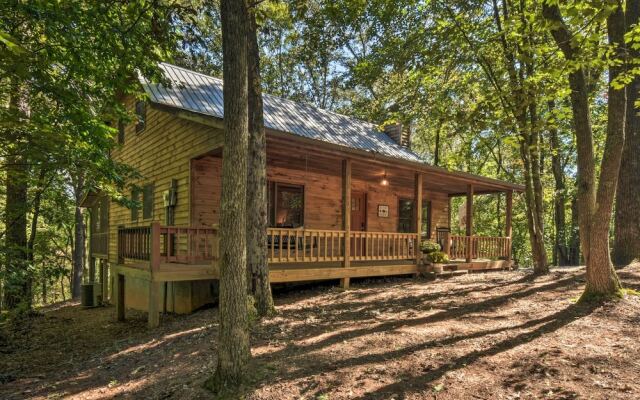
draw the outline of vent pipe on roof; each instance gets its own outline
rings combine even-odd
[[[392,123],[384,126],[384,132],[392,139],[397,143],[402,146],[407,148],[411,148],[411,125],[405,125],[401,123]]]

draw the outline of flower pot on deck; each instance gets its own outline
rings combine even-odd
[[[435,273],[438,274],[443,272],[445,264],[441,263],[433,263],[432,265],[434,274]]]

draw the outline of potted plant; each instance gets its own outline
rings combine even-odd
[[[434,273],[442,273],[445,264],[449,262],[449,256],[445,253],[441,251],[435,251],[427,254],[428,259],[432,264]]]
[[[430,240],[423,240],[421,243],[421,250],[424,254],[428,254],[436,251],[440,251],[441,249],[440,244],[434,241]]]

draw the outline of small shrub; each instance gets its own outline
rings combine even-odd
[[[440,246],[437,242],[429,240],[425,240],[421,242],[421,248],[422,252],[427,254],[435,252],[440,250]]]
[[[430,253],[429,253],[427,257],[428,257],[429,261],[433,263],[445,263],[449,262],[449,257],[446,253],[439,251],[435,251]]]

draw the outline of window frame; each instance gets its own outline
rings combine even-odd
[[[144,185],[141,190],[142,194],[142,220],[149,220],[153,219],[154,215],[155,203],[155,184],[152,182]],[[150,193],[150,203],[147,202],[147,197]],[[148,205],[149,209],[146,209]]]
[[[302,199],[301,211],[300,216],[301,220],[299,226],[295,226],[294,228],[303,227],[305,223],[306,211],[306,185],[302,184],[284,182],[268,180],[267,182],[268,188],[267,198],[268,214],[268,226],[272,228],[278,228],[276,218],[278,211],[278,189],[282,187],[298,188],[301,189]]]
[[[413,224],[415,223],[414,212],[415,214],[415,200],[410,198],[399,197],[397,205],[398,207],[397,218],[397,232],[402,233],[414,233],[415,231]],[[405,219],[401,216],[402,206],[402,202],[407,202],[411,203],[411,210],[409,218],[409,225],[408,230],[404,230],[401,228],[402,224],[401,221]]]
[[[422,213],[422,221],[421,234],[423,238],[430,239],[432,238],[432,200],[423,201]],[[426,230],[423,229],[426,227]]]
[[[135,112],[137,119],[136,127],[135,129],[137,134],[138,134],[144,131],[146,127],[147,117],[147,106],[145,100],[138,100],[135,104]]]
[[[136,186],[131,191],[131,199],[133,204],[132,205],[130,211],[131,209],[131,222],[138,222],[140,218],[139,211],[138,203],[140,202],[140,196],[141,192],[142,192],[140,188]]]
[[[118,130],[117,137],[117,141],[119,145],[124,145],[125,143],[125,131],[126,125],[122,119],[119,119],[118,122],[117,126]]]

